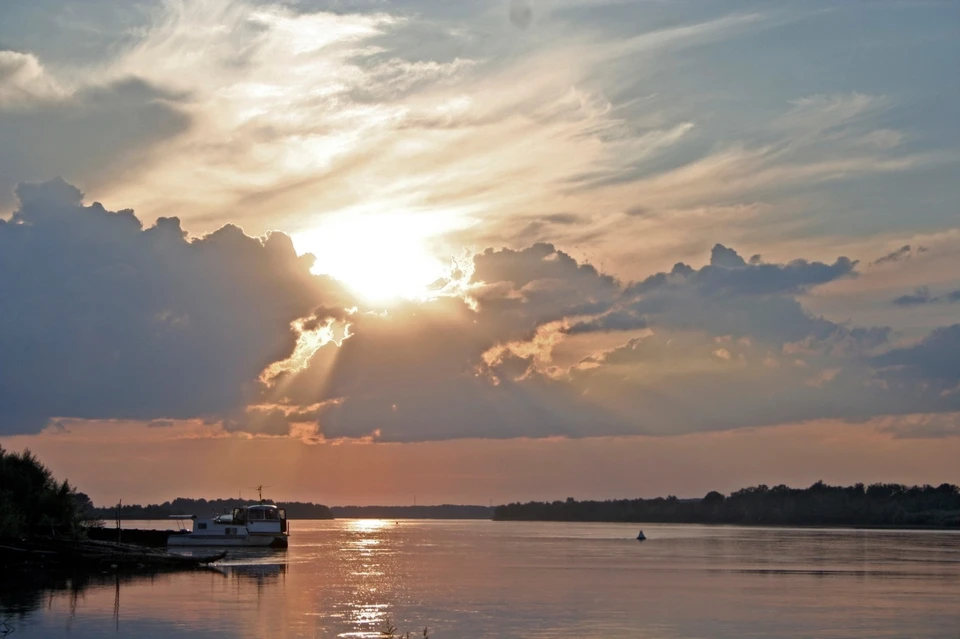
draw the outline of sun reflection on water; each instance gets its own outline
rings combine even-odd
[[[344,562],[343,570],[349,575],[353,587],[348,600],[344,602],[344,617],[354,629],[337,635],[341,637],[370,638],[382,637],[382,632],[390,618],[399,583],[396,577],[395,568],[390,562],[395,555],[397,539],[390,534],[393,523],[385,520],[352,520],[345,522],[346,539],[341,543],[339,550]]]
[[[390,525],[388,521],[380,519],[360,519],[356,520],[351,520],[347,522],[348,530],[354,532],[375,532],[387,527]]]

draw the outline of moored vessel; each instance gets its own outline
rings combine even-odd
[[[288,548],[289,527],[285,510],[269,503],[235,508],[232,513],[209,518],[199,518],[195,516],[176,517],[177,519],[193,521],[192,530],[183,534],[171,534],[166,541],[168,546],[254,547]]]

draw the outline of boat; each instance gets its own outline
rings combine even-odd
[[[641,529],[636,539],[640,541],[642,541],[646,540],[646,536],[644,534],[642,530]]]
[[[170,534],[167,540],[167,546],[255,547],[288,548],[289,526],[284,509],[271,504],[260,504],[235,508],[232,512],[209,518],[199,518],[195,516],[179,516],[173,518],[192,521],[192,530],[181,533]]]

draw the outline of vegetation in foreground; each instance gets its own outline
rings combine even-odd
[[[76,491],[66,480],[58,482],[50,471],[28,450],[13,454],[0,447],[0,567],[0,591],[8,580],[21,585],[31,576],[46,579],[56,575],[80,575],[97,573],[106,570],[140,572],[150,570],[198,569],[224,555],[182,556],[126,544],[110,543],[86,539],[87,527],[93,523],[90,500],[87,496]]]
[[[672,496],[666,498],[598,501],[579,501],[569,498],[565,501],[517,503],[495,507],[494,520],[680,523],[764,525],[797,525],[960,528],[960,488],[951,484],[913,486],[886,484],[831,486],[819,481],[804,490],[781,485],[770,488],[764,485],[741,489],[727,496],[713,490],[701,499],[682,499]]]
[[[45,535],[81,537],[86,524],[91,521],[90,500],[85,494],[79,492],[66,481],[58,482],[49,469],[45,466],[28,450],[18,453],[9,452],[0,447],[0,537],[30,537]]]

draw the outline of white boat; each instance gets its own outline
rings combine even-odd
[[[172,533],[167,540],[167,546],[259,547],[288,548],[289,527],[284,509],[271,504],[261,504],[235,508],[231,514],[225,514],[210,518],[198,518],[194,516],[177,517],[177,519],[193,521],[192,530],[182,533]]]

